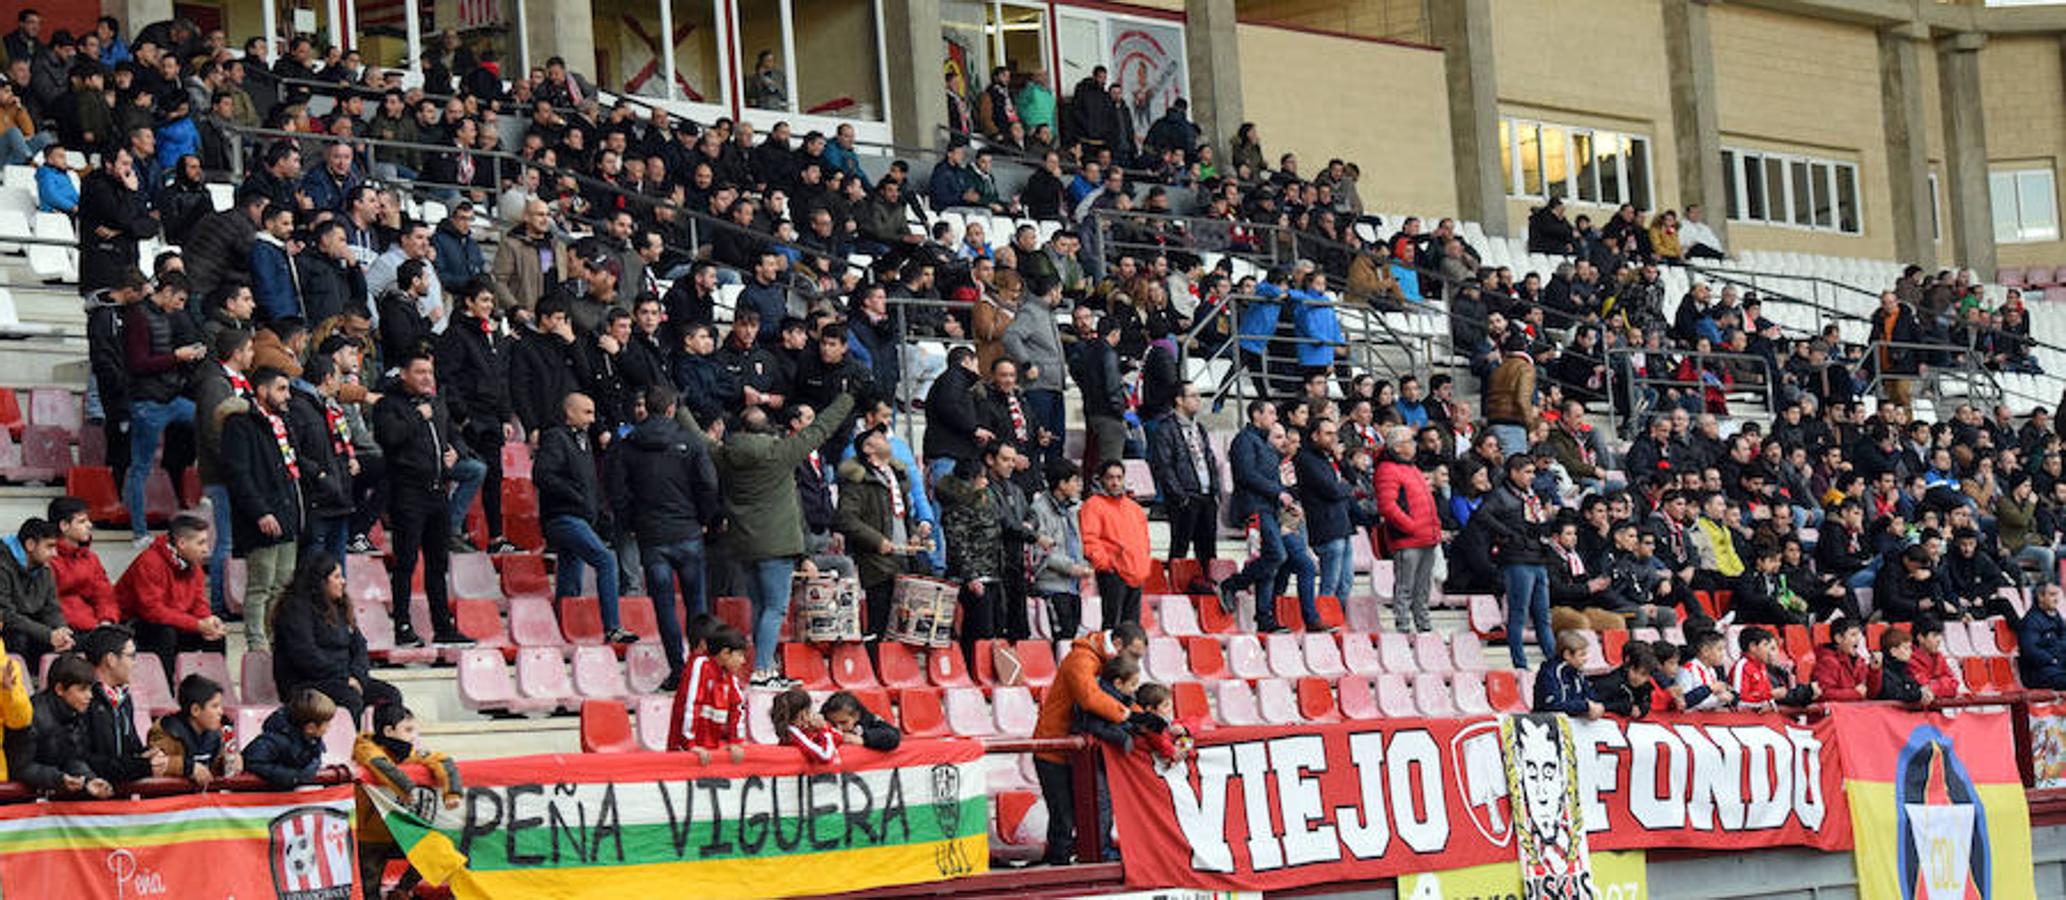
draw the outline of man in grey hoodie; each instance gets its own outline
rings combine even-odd
[[[1060,283],[1048,282],[1030,286],[1029,295],[1003,334],[1002,343],[1006,355],[1020,364],[1027,402],[1037,438],[1042,429],[1052,434],[1054,439],[1037,446],[1035,464],[1045,467],[1060,458],[1065,444],[1066,424],[1063,394],[1066,387],[1066,364],[1056,315],[1062,296]]]
[[[1095,573],[1083,555],[1078,508],[1082,487],[1081,473],[1076,466],[1066,460],[1058,460],[1047,468],[1046,477],[1049,487],[1032,500],[1031,507],[1040,550],[1032,570],[1032,596],[1048,603],[1052,633],[1059,639],[1074,639],[1080,621],[1082,581]]]

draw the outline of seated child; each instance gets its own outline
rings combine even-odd
[[[1697,634],[1690,640],[1695,657],[1682,667],[1678,675],[1677,687],[1683,708],[1690,711],[1703,711],[1723,709],[1734,705],[1737,699],[1736,692],[1719,674],[1725,655],[1725,636],[1717,631],[1705,631]]]
[[[1931,704],[1935,698],[1933,691],[1917,680],[1911,667],[1914,650],[1914,639],[1909,633],[1897,628],[1886,631],[1881,638],[1881,657],[1877,670],[1879,674],[1879,686],[1874,698],[1910,703]]]
[[[1944,626],[1941,620],[1928,616],[1918,619],[1913,628],[1914,646],[1908,666],[1916,682],[1929,688],[1935,698],[1957,697],[1961,691],[1959,679],[1952,671],[1943,652]]]
[[[1663,712],[1683,710],[1683,690],[1678,683],[1681,668],[1679,647],[1665,640],[1658,640],[1649,644],[1655,663],[1652,679],[1652,709]]]
[[[708,632],[702,652],[690,659],[675,696],[672,710],[668,750],[693,752],[703,764],[708,764],[712,750],[725,749],[734,763],[744,761],[747,738],[744,685],[739,676],[747,664],[745,636],[729,625],[716,625]]]
[[[9,776],[43,794],[84,792],[95,799],[113,795],[112,783],[87,765],[88,729],[86,711],[91,702],[97,677],[93,667],[77,654],[64,654],[53,663],[46,677],[47,687],[32,699],[33,715],[26,731],[9,733],[6,742]]]
[[[242,761],[224,730],[223,686],[200,674],[191,674],[182,680],[177,693],[180,711],[162,717],[152,728],[146,742],[167,757],[166,774],[188,778],[205,789],[215,778],[237,774],[242,768]]]
[[[1657,667],[1655,655],[1646,642],[1634,642],[1627,646],[1623,665],[1612,671],[1591,680],[1589,686],[1591,694],[1606,712],[1623,717],[1639,718],[1648,715],[1653,703],[1652,671]]]
[[[774,698],[770,708],[770,719],[777,732],[780,743],[797,747],[807,761],[822,764],[838,764],[839,750],[843,740],[841,732],[828,724],[822,717],[812,710],[812,700],[808,692],[800,688],[790,688]]]
[[[1739,642],[1742,654],[1735,666],[1731,678],[1742,709],[1769,710],[1781,705],[1796,707],[1806,705],[1821,695],[1819,686],[1795,684],[1791,671],[1776,664],[1779,643],[1773,633],[1761,627],[1751,626],[1740,633]]]
[[[323,738],[337,710],[335,701],[314,688],[303,688],[264,721],[260,735],[244,750],[245,768],[275,787],[292,787],[314,782],[320,770],[324,746]]]
[[[1575,716],[1596,717],[1604,713],[1604,707],[1592,698],[1587,680],[1581,671],[1587,655],[1587,644],[1577,631],[1567,631],[1556,634],[1557,661],[1538,670],[1534,687],[1533,711],[1539,713],[1564,713]]]
[[[1862,632],[1860,624],[1856,619],[1844,618],[1833,623],[1830,642],[1821,647],[1816,655],[1811,681],[1821,688],[1823,698],[1832,701],[1861,701],[1867,699],[1874,676],[1872,663],[1861,651]]]
[[[901,731],[875,714],[851,692],[839,691],[827,698],[820,708],[821,717],[842,735],[843,742],[849,745],[859,745],[868,749],[886,752],[896,750],[901,742]]]
[[[1140,709],[1129,716],[1127,723],[1158,765],[1179,762],[1193,753],[1193,741],[1190,726],[1175,719],[1173,693],[1168,686],[1157,683],[1143,683],[1134,692],[1134,698]]]

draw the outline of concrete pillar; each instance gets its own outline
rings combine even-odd
[[[1981,280],[1995,277],[1996,261],[1978,52],[1986,41],[1984,33],[1963,32],[1938,40],[1936,47],[1938,53],[1943,126],[1945,130],[1945,177],[1953,235],[1954,262],[1972,269]]]
[[[123,22],[123,35],[133,35],[147,25],[172,18],[174,13],[173,0],[120,0],[120,2],[101,5],[105,14],[114,15]]]
[[[1213,146],[1216,154],[1224,154],[1244,118],[1242,85],[1240,72],[1236,7],[1234,0],[1186,0],[1185,42],[1190,84],[1190,114],[1200,130],[1201,140]]]
[[[1459,218],[1478,221],[1488,235],[1510,235],[1507,218],[1506,190],[1499,161],[1497,83],[1493,48],[1491,0],[1443,0],[1428,5],[1434,42],[1443,47]]]
[[[1928,181],[1929,169],[1924,100],[1925,86],[1922,81],[1918,41],[1929,41],[1928,27],[1918,22],[1881,31],[1877,36],[1883,118],[1896,258],[1928,269],[1936,267],[1932,198]]]
[[[1676,154],[1680,209],[1697,204],[1705,206],[1704,220],[1728,246],[1726,203],[1716,98],[1716,84],[1708,19],[1709,0],[1665,0],[1662,7]],[[1659,208],[1668,205],[1657,200]]]
[[[944,147],[947,110],[944,82],[944,39],[939,0],[898,0],[882,4],[884,42],[883,55],[889,62],[889,103],[893,141],[900,145],[925,148]]]
[[[525,4],[524,19],[528,40],[528,55],[535,66],[544,67],[545,61],[556,56],[564,59],[569,70],[592,77],[601,70],[596,56],[592,5],[590,0],[518,0]],[[596,84],[597,89],[607,89],[615,86]]]

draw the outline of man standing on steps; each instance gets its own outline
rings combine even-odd
[[[454,446],[450,413],[443,398],[437,395],[434,360],[427,352],[419,350],[399,360],[399,389],[385,394],[373,409],[373,429],[386,461],[389,522],[393,530],[390,573],[396,645],[404,647],[422,643],[408,619],[413,576],[420,554],[436,645],[462,645],[472,643],[455,626],[448,601],[446,576],[449,560],[449,521],[444,483],[448,472],[460,457]]]
[[[1038,444],[1035,466],[1043,469],[1063,456],[1066,432],[1064,396],[1066,372],[1064,353],[1055,313],[1062,296],[1059,284],[1051,281],[1030,283],[1027,297],[1018,313],[1006,327],[1002,340],[1005,355],[1020,364],[1033,433]]]
[[[1074,640],[1072,648],[1058,665],[1055,680],[1043,698],[1033,734],[1035,739],[1067,737],[1077,715],[1090,715],[1114,723],[1124,722],[1128,715],[1127,707],[1098,686],[1099,671],[1113,658],[1123,656],[1138,662],[1147,653],[1148,635],[1138,622],[1121,622],[1102,632],[1095,632]],[[1068,865],[1076,838],[1074,782],[1068,755],[1058,752],[1037,753],[1034,766],[1049,812],[1045,863],[1052,865]],[[1109,833],[1109,813],[1101,809],[1098,817],[1101,833]]]
[[[217,616],[226,617],[228,612],[224,595],[225,565],[233,550],[230,490],[220,457],[223,418],[216,412],[226,404],[248,402],[252,396],[252,384],[247,377],[255,360],[251,333],[224,329],[212,342],[211,359],[198,367],[193,379],[193,395],[196,407],[195,443],[197,468],[203,493],[209,504],[216,537],[207,565],[210,607]]]
[[[1431,631],[1427,602],[1432,584],[1434,551],[1441,538],[1440,518],[1427,478],[1415,463],[1419,450],[1410,428],[1396,424],[1388,429],[1373,479],[1373,496],[1383,527],[1389,535],[1396,573],[1393,609],[1395,631]]]
[[[1169,561],[1193,557],[1200,562],[1201,578],[1191,584],[1175,586],[1190,594],[1211,593],[1213,589],[1201,572],[1217,557],[1216,547],[1221,474],[1206,431],[1198,416],[1204,405],[1197,385],[1187,381],[1181,384],[1170,418],[1152,435],[1147,452],[1156,488],[1167,512],[1170,532]]]
[[[598,485],[596,452],[589,433],[596,420],[595,402],[584,393],[571,393],[562,402],[561,423],[544,431],[534,463],[534,482],[538,488],[539,517],[548,546],[558,555],[554,600],[581,595],[583,563],[595,569],[598,599],[607,644],[635,644],[637,636],[621,627],[619,616],[619,570],[616,554],[598,535],[601,493]]]
[[[1236,575],[1221,582],[1218,588],[1222,610],[1231,614],[1238,606],[1238,593],[1246,587],[1255,595],[1255,615],[1258,632],[1273,633],[1286,630],[1276,619],[1273,589],[1278,571],[1289,560],[1279,519],[1280,511],[1294,507],[1297,501],[1282,483],[1281,454],[1270,444],[1270,431],[1278,425],[1276,404],[1264,398],[1250,401],[1247,411],[1249,423],[1233,440],[1229,448],[1229,462],[1234,483],[1230,506],[1231,519],[1246,526],[1252,521],[1259,538],[1259,555]]]
[[[250,378],[250,400],[245,403],[226,401],[211,412],[219,429],[218,463],[225,478],[225,491],[229,499],[235,555],[246,560],[248,574],[244,608],[247,649],[263,651],[270,649],[269,610],[283,593],[295,570],[303,507],[299,485],[300,465],[284,419],[291,396],[288,376],[278,369],[261,369]]]
[[[167,273],[146,302],[132,304],[125,309],[122,328],[131,400],[129,469],[123,488],[123,502],[130,511],[133,544],[140,549],[151,544],[144,511],[147,507],[146,487],[165,431],[176,424],[195,422],[195,403],[185,395],[191,368],[207,353],[191,317],[184,314],[189,292],[184,274]]]

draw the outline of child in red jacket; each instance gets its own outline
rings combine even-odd
[[[774,698],[769,714],[781,744],[797,747],[807,762],[836,765],[840,760],[840,747],[844,740],[843,733],[830,725],[813,710],[813,701],[809,693],[801,688],[791,688]]]
[[[1796,685],[1790,672],[1777,665],[1778,643],[1773,633],[1765,628],[1753,626],[1742,631],[1739,640],[1742,655],[1734,666],[1732,682],[1738,698],[1739,708],[1762,711],[1779,706],[1803,706],[1819,697],[1820,687]]]
[[[669,750],[693,752],[702,763],[709,764],[712,749],[725,749],[734,763],[743,761],[746,740],[746,704],[743,684],[738,675],[746,666],[746,638],[736,629],[726,625],[713,628],[705,639],[704,650],[690,661],[676,693],[671,716]]]
[[[1128,724],[1134,731],[1139,747],[1150,754],[1158,768],[1184,760],[1194,752],[1193,726],[1176,718],[1171,688],[1157,683],[1143,683],[1135,690],[1134,698],[1139,710],[1130,714]]]
[[[1823,699],[1831,701],[1863,701],[1871,696],[1876,678],[1869,660],[1861,651],[1862,631],[1857,620],[1846,618],[1837,621],[1832,628],[1832,640],[1816,654],[1811,681],[1821,688]]]
[[[102,625],[119,624],[122,620],[121,606],[116,602],[114,587],[100,559],[91,546],[93,529],[86,502],[76,497],[65,496],[53,499],[48,508],[49,519],[58,526],[61,535],[57,554],[51,561],[58,596],[66,623],[76,632],[82,634]]]
[[[1915,647],[1908,666],[1916,682],[1929,690],[1938,699],[1956,697],[1961,693],[1959,680],[1949,667],[1948,660],[1942,651],[1944,628],[1942,622],[1932,617],[1924,617],[1916,622],[1913,628]]]
[[[135,641],[139,652],[157,652],[170,680],[176,653],[196,651],[224,652],[225,624],[211,611],[206,588],[205,565],[215,538],[210,523],[196,515],[175,516],[167,534],[159,537],[135,559],[115,586],[115,597],[125,615],[134,622]]]

